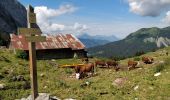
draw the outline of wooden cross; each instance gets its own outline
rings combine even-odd
[[[27,22],[28,26],[27,27],[29,28],[19,28],[18,30],[18,34],[24,34],[26,39],[28,42],[29,53],[30,69],[31,86],[32,92],[32,99],[35,100],[38,96],[38,90],[37,75],[37,71],[36,56],[36,46],[35,42],[42,42],[46,41],[46,37],[44,36],[40,36],[41,34],[41,30],[38,28],[33,28],[32,24],[36,24],[36,14],[34,13],[34,9],[30,4],[27,10]]]

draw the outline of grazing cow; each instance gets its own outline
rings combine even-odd
[[[154,60],[152,57],[144,57],[146,56],[142,57],[142,61],[146,64],[152,64]]]
[[[96,68],[98,65],[103,67],[108,65],[107,64],[105,61],[95,61]]]
[[[128,70],[135,69],[138,64],[139,66],[139,62],[137,62],[129,60],[128,63]]]
[[[118,61],[117,63],[114,59],[113,61],[107,61],[106,63],[109,69],[110,65],[111,66],[117,67],[118,65]]]
[[[92,63],[87,63],[89,64],[81,65],[79,67],[79,65],[75,67],[76,77],[78,79],[83,78],[83,77],[86,73],[91,72],[93,75],[94,71],[94,64]]]
[[[120,67],[118,66],[118,62],[114,60],[112,61],[107,61],[106,63],[109,69],[110,66],[113,66],[115,70],[115,71],[119,71]]]

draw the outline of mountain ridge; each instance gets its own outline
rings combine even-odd
[[[88,48],[96,46],[103,45],[107,43],[119,40],[118,38],[113,35],[111,36],[98,35],[94,36],[89,35],[86,33],[83,34],[78,36],[78,38],[79,38],[81,42],[85,44],[86,48]]]
[[[0,3],[0,22],[1,22],[0,26],[0,30],[3,32],[8,33],[15,32],[17,31],[17,27],[26,27],[27,25],[26,8],[16,0],[1,0]]]
[[[147,52],[155,50],[160,48],[169,46],[170,44],[170,27],[161,28],[153,27],[151,28],[144,28],[140,29],[137,31],[130,34],[125,38],[121,40],[115,42],[111,42],[104,45],[93,47],[88,49],[89,53],[89,54],[102,57],[111,57],[111,56],[115,57],[119,56],[123,57],[134,56],[136,52],[141,51]],[[148,42],[148,39],[152,39],[150,40]]]
[[[106,40],[110,42],[116,41],[120,39],[113,35],[108,36],[102,35],[93,35],[95,36],[90,35],[87,33],[83,33],[83,34],[78,36],[79,38],[86,39],[91,39],[102,40]]]

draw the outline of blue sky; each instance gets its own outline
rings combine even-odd
[[[137,0],[86,0],[18,0],[26,7],[29,3],[30,4],[36,8],[36,13],[38,13],[38,22],[40,26],[41,29],[46,33],[72,33],[78,35],[85,33],[87,33],[91,35],[114,35],[120,38],[125,38],[128,34],[137,30],[144,27],[165,27],[169,25],[169,23],[165,23],[165,21],[170,19],[168,13],[168,7],[165,8],[167,9],[163,9],[164,6],[169,6],[169,1],[167,0],[160,2],[162,0],[152,0],[158,3],[152,3],[151,0],[145,0],[141,1]],[[48,15],[52,12],[57,13]],[[41,17],[43,16],[47,16],[45,18]],[[45,28],[49,27],[49,29],[48,30]],[[149,7],[153,7],[155,9],[153,9]],[[43,24],[47,22],[49,24]],[[156,9],[161,9],[160,11]],[[157,8],[160,7],[162,8]]]

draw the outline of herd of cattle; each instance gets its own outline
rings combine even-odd
[[[79,79],[83,78],[84,76],[88,75],[88,73],[94,74],[95,68],[99,67],[108,68],[113,68],[116,70],[114,71],[119,71],[120,69],[119,62],[114,60],[106,61],[100,60],[96,60],[93,62],[89,62],[89,59],[87,58],[82,58],[82,62],[84,62],[84,64],[82,65],[77,65],[74,67],[76,74],[76,78]],[[140,63],[136,61],[132,60],[129,60],[127,66],[128,70],[131,70],[136,68]],[[142,62],[146,64],[151,64],[155,61],[154,60],[152,57],[147,56],[147,57],[145,56],[143,57],[142,58]]]

